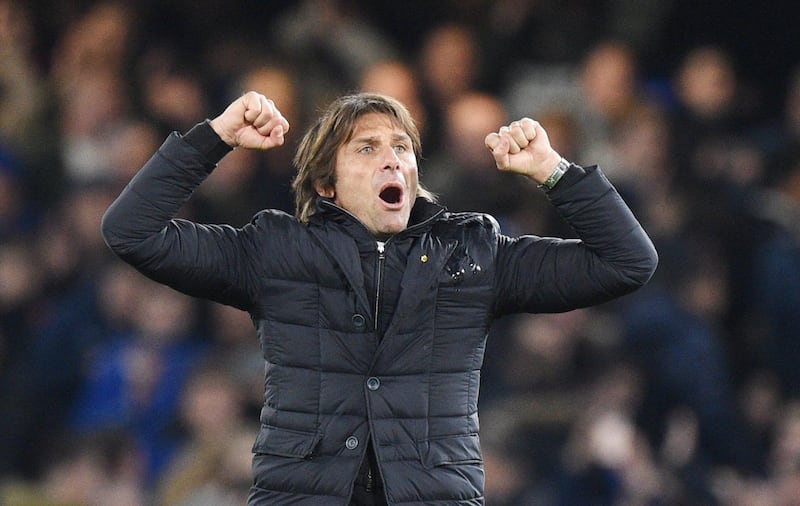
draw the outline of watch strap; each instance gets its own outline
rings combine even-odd
[[[542,183],[537,186],[542,190],[548,192],[553,189],[560,180],[569,168],[570,164],[566,159],[562,157],[557,165],[553,171],[547,179]]]

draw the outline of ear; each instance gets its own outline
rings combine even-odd
[[[318,183],[314,185],[316,192],[321,196],[331,198],[335,197],[335,192],[334,188],[330,187],[325,187]]]

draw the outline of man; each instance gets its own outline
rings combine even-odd
[[[533,120],[523,119],[485,137],[498,169],[522,174],[539,183],[582,240],[504,236],[491,216],[472,213],[447,213],[418,182],[419,134],[406,108],[394,99],[376,94],[351,95],[336,100],[304,136],[296,155],[296,218],[275,210],[262,211],[244,228],[198,224],[173,218],[181,206],[230,148],[269,149],[283,144],[289,126],[272,101],[251,91],[233,102],[222,114],[193,128],[186,135],[172,134],[104,215],[103,234],[111,249],[148,276],[188,294],[239,307],[252,315],[266,363],[264,404],[254,449],[251,505],[312,504],[483,504],[484,485],[477,412],[479,377],[487,332],[493,319],[514,312],[564,311],[609,300],[642,286],[653,273],[658,259],[650,240],[599,169],[568,164],[550,145],[545,131]]]

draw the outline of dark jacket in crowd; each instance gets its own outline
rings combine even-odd
[[[250,504],[347,505],[366,449],[373,446],[388,504],[483,504],[484,482],[477,409],[480,373],[487,332],[493,320],[508,313],[565,311],[606,301],[636,289],[650,278],[658,261],[652,243],[599,168],[572,167],[570,184],[559,184],[548,196],[581,240],[503,236],[495,220],[485,214],[453,213],[418,198],[408,228],[379,245],[362,224],[330,200],[319,198],[317,211],[306,225],[284,212],[264,210],[243,228],[199,224],[174,218],[181,206],[215,166],[222,153],[212,129],[203,123],[185,135],[172,134],[106,213],[103,223],[105,241],[119,256],[150,277],[183,292],[238,307],[252,314],[266,365],[265,394],[260,430],[254,445],[254,480]]]

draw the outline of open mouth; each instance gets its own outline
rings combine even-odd
[[[394,184],[390,183],[381,190],[379,194],[379,198],[384,202],[392,206],[395,206],[402,203],[403,199],[403,188],[398,184]]]

